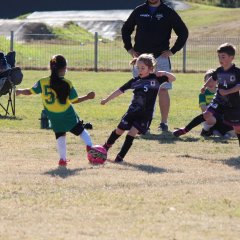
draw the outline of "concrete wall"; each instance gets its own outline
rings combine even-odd
[[[0,9],[0,18],[13,18],[23,14],[30,13],[36,11],[46,11],[69,10],[96,10],[117,9],[132,9],[141,4],[146,0],[89,0],[91,1],[83,0],[7,0],[1,0]]]

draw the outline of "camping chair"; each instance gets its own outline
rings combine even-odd
[[[0,107],[4,110],[5,114],[5,116],[10,115],[10,111],[11,111],[13,116],[15,116],[16,110],[15,95],[16,97],[16,85],[19,85],[22,81],[23,75],[20,68],[19,67],[15,67],[15,52],[9,52],[6,56],[6,58],[8,65],[6,70],[0,72],[0,97],[4,95],[8,95],[8,99],[5,107],[2,103],[0,103]]]

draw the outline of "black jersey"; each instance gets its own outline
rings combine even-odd
[[[223,96],[219,93],[219,89],[226,89],[224,90],[230,89],[236,86],[236,85],[240,85],[240,69],[234,65],[231,68],[226,71],[221,67],[217,68],[213,74],[212,76],[213,80],[218,82],[217,83],[218,89],[213,100],[214,101],[224,106],[232,108],[240,108],[240,97],[239,92],[237,92]]]
[[[119,90],[123,92],[124,92],[129,89],[133,89],[133,93],[134,95],[131,103],[128,109],[128,113],[131,113],[147,115],[150,117],[152,117],[154,109],[156,99],[161,84],[168,81],[168,79],[166,76],[160,77],[158,78],[155,74],[151,74],[147,77],[143,78],[137,77],[130,80],[122,86]]]
[[[174,54],[181,49],[184,45],[188,37],[188,30],[186,26],[178,14],[172,9],[163,3],[160,4],[156,11],[152,14],[149,9],[149,4],[147,0],[145,3],[135,8],[129,17],[124,24],[122,28],[122,37],[124,44],[124,46],[127,51],[132,48],[131,35],[136,27],[134,50],[140,53],[152,53],[156,57],[160,56],[162,52],[166,50],[170,50]],[[170,48],[170,43],[171,33],[173,29],[176,34],[178,38],[171,49]]]

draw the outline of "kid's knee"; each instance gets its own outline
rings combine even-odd
[[[206,121],[208,120],[212,117],[213,117],[212,113],[207,111],[203,113],[203,116]]]
[[[117,127],[115,131],[117,135],[121,135],[126,131],[118,128]]]
[[[235,126],[233,127],[235,132],[237,133],[235,134],[240,134],[240,126]]]

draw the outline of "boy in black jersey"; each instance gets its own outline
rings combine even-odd
[[[119,124],[115,130],[111,134],[104,146],[108,150],[123,133],[127,130],[129,131],[127,135],[124,143],[122,147],[115,160],[115,162],[122,162],[124,158],[131,146],[133,142],[134,138],[138,133],[143,134],[147,132],[153,116],[155,102],[159,91],[160,85],[166,82],[171,82],[175,80],[175,76],[172,74],[164,71],[160,71],[155,74],[153,73],[156,62],[155,58],[150,54],[142,54],[137,58],[136,62],[139,72],[139,76],[130,80],[118,89],[111,94],[105,99],[102,100],[101,103],[103,105],[122,94],[129,89],[133,89],[134,96],[132,101],[127,111],[123,116]]]
[[[216,117],[219,115],[223,115],[224,119],[224,122],[232,126],[236,133],[240,144],[240,97],[239,93],[240,89],[240,69],[235,66],[232,62],[234,58],[235,54],[235,46],[228,43],[226,43],[219,46],[217,50],[219,61],[221,67],[217,68],[209,79],[204,85],[201,90],[203,92],[205,91],[207,86],[213,81],[217,81],[218,88],[216,93],[212,101],[205,112],[195,118],[184,128],[178,129],[172,133],[177,137],[185,134],[193,128],[198,125],[202,122],[206,121],[207,125],[205,128],[206,133],[216,122]]]

